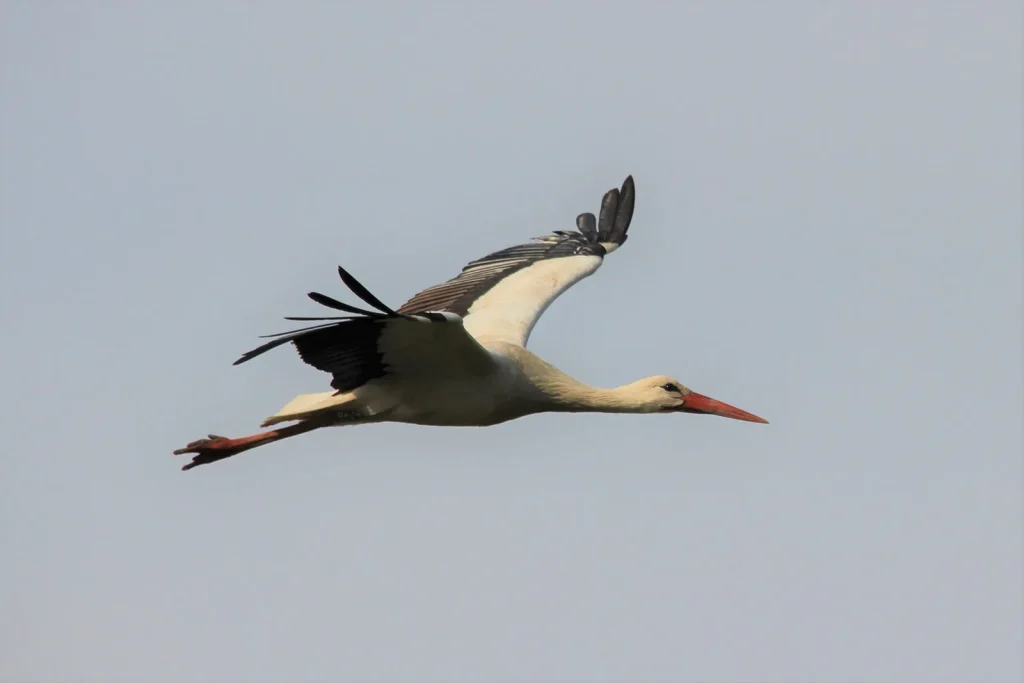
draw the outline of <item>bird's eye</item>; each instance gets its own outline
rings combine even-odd
[[[676,385],[671,383],[669,383],[662,385],[663,389],[669,392],[676,393],[681,393],[681,389]]]

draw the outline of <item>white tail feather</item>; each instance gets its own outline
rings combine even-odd
[[[318,393],[298,395],[290,401],[274,415],[264,420],[260,427],[265,427],[284,422],[296,420],[307,419],[320,412],[326,410],[338,411],[346,404],[352,401],[354,397],[351,393],[337,395],[333,392],[320,392]]]

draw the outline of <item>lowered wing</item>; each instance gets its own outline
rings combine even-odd
[[[303,362],[332,375],[331,386],[340,393],[351,391],[373,380],[394,374],[425,379],[478,376],[485,375],[495,368],[495,359],[464,329],[461,316],[448,312],[426,312],[411,314],[396,312],[385,305],[339,266],[339,275],[350,290],[375,310],[368,310],[349,305],[317,292],[307,294],[315,302],[350,315],[330,317],[287,317],[288,320],[317,321],[317,325],[270,336],[272,340],[242,355],[234,364],[241,364],[285,343],[294,343]]]

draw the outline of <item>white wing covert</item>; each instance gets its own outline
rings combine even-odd
[[[285,343],[293,343],[304,362],[333,376],[331,386],[340,393],[351,391],[371,381],[392,374],[428,379],[483,376],[495,370],[496,360],[464,329],[461,316],[446,312],[399,313],[386,306],[340,266],[338,272],[345,285],[361,299],[376,310],[368,310],[349,305],[317,292],[308,293],[309,298],[322,305],[351,315],[328,317],[285,317],[295,321],[318,321],[318,325],[268,336],[273,340],[242,355],[234,364],[238,365]]]
[[[313,326],[269,336],[272,340],[242,355],[234,364],[241,364],[285,343],[293,343],[304,362],[332,375],[331,386],[340,393],[349,392],[373,380],[396,374],[425,378],[482,377],[495,371],[498,362],[479,341],[498,340],[524,346],[539,316],[564,291],[599,268],[604,256],[624,244],[634,208],[635,194],[632,177],[627,177],[620,190],[613,189],[604,194],[599,219],[589,212],[577,216],[578,231],[558,231],[530,242],[499,251],[469,263],[459,276],[419,293],[396,311],[389,308],[339,265],[338,272],[344,284],[374,311],[356,307],[317,292],[308,293],[309,298],[322,305],[348,314],[328,317],[285,317],[289,320],[318,322]]]
[[[554,300],[573,285],[593,273],[602,265],[604,256],[618,248],[626,241],[635,203],[634,180],[629,175],[619,189],[611,189],[603,197],[599,219],[589,212],[577,216],[578,231],[557,231],[528,243],[507,248],[470,262],[458,276],[420,292],[398,309],[398,313],[415,314],[432,311],[452,313],[462,317],[465,329],[478,340],[503,341],[525,347],[530,334],[538,319]]]

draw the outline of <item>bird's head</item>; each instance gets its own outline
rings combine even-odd
[[[630,388],[637,402],[650,412],[677,412],[715,415],[740,420],[767,424],[767,420],[717,400],[693,391],[674,379],[660,375],[643,379],[633,384]]]

